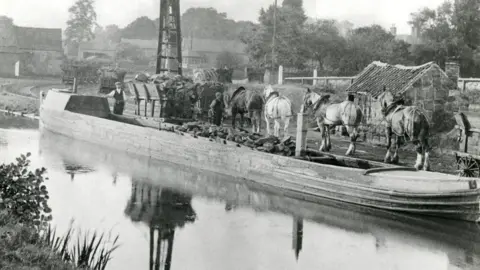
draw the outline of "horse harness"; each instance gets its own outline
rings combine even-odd
[[[265,115],[266,113],[266,107],[268,102],[273,98],[280,98],[284,99],[279,93],[278,91],[272,91],[268,97],[266,98],[263,97],[263,98],[265,102]],[[276,119],[280,119],[283,117],[268,117],[275,120]],[[291,117],[293,116],[293,112],[291,115],[283,116],[286,117]],[[288,102],[288,99],[287,100]]]

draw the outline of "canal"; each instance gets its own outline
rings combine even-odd
[[[22,153],[31,152],[32,167],[46,167],[49,179],[47,183],[53,215],[52,223],[60,233],[65,232],[73,220],[74,228],[118,234],[120,244],[107,268],[116,270],[147,269],[158,260],[161,269],[169,269],[164,265],[169,261],[172,270],[191,269],[200,270],[315,269],[369,270],[408,269],[480,269],[480,229],[476,224],[424,218],[388,213],[326,201],[322,204],[314,204],[288,198],[272,191],[266,191],[248,182],[172,164],[163,163],[114,151],[39,130],[37,121],[14,117],[0,116],[0,162],[11,162]]]

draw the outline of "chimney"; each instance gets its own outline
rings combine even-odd
[[[397,36],[397,29],[395,25],[392,25],[390,29],[390,33],[395,36]]]
[[[445,64],[445,72],[449,78],[453,81],[456,86],[458,82],[458,78],[460,77],[460,67],[459,62],[455,60],[449,59]]]

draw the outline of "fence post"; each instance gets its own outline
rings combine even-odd
[[[317,69],[314,69],[313,73],[313,77],[318,77],[318,73]],[[313,79],[313,85],[314,87],[317,83],[317,80],[315,79]]]
[[[281,64],[278,69],[278,84],[281,85],[283,84],[283,67]]]

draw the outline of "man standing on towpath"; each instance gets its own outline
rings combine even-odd
[[[225,108],[225,105],[222,99],[222,95],[220,92],[216,92],[215,96],[215,100],[213,100],[210,106],[210,113],[208,114],[211,114],[213,119],[213,124],[220,126],[222,122],[222,119]]]

